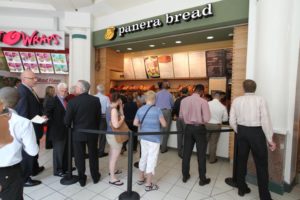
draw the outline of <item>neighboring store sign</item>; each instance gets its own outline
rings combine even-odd
[[[36,30],[32,31],[26,31],[8,30],[4,30],[0,29],[0,47],[11,47],[22,48],[43,49],[47,49],[64,50],[65,48],[65,39],[64,32],[53,31],[51,32],[47,31],[43,31],[41,32]]]
[[[158,28],[163,27],[164,23],[167,25],[179,24],[183,21],[188,22],[192,20],[196,20],[205,18],[213,16],[212,4],[208,4],[203,8],[185,12],[172,15],[170,14],[165,14],[165,18],[164,22],[160,19],[159,18],[155,19],[152,19],[138,23],[125,26],[118,27],[118,28],[114,27],[110,27],[106,29],[104,36],[105,40],[112,40],[116,38],[117,36],[120,37],[124,37],[126,34],[133,33],[137,32],[154,28]]]

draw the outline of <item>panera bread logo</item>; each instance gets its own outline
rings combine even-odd
[[[160,19],[159,18],[146,21],[116,28],[115,27],[111,27],[107,28],[104,37],[107,40],[114,40],[117,36],[120,37],[125,37],[126,34],[135,33],[135,32],[144,31],[150,29],[163,27],[164,23],[167,25],[170,25],[179,24],[183,21],[188,22],[192,20],[197,20],[205,18],[212,17],[213,15],[213,11],[212,4],[208,4],[203,8],[172,15],[171,14],[167,14],[166,13],[164,22]]]
[[[105,40],[111,40],[115,39],[116,35],[117,35],[116,32],[116,28],[114,27],[110,27],[108,28],[107,28],[104,36]]]

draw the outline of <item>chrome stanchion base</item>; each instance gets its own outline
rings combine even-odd
[[[129,192],[126,191],[126,192],[121,193],[119,197],[119,200],[140,200],[140,195],[136,192],[133,191]]]
[[[79,177],[78,176],[72,175],[70,176],[72,177],[69,177],[67,176],[61,179],[60,182],[62,185],[71,185],[76,183],[77,181],[78,183]]]
[[[237,184],[235,180],[234,182],[234,179],[230,177],[229,177],[225,179],[225,183],[230,186],[233,187],[237,187]]]

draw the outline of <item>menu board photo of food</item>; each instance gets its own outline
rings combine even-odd
[[[24,71],[21,60],[19,53],[20,52],[12,51],[3,51],[5,57],[9,68],[10,72],[22,72]]]
[[[54,69],[56,74],[68,74],[68,68],[66,56],[65,54],[51,53],[51,55],[53,63]]]
[[[158,57],[156,56],[149,56],[144,58],[144,62],[147,76],[149,78],[160,78],[160,74],[158,62]]]
[[[158,60],[160,73],[160,78],[174,78],[174,72],[173,67],[172,56],[170,55],[160,55],[162,56],[158,56]]]
[[[20,52],[20,54],[23,64],[25,70],[29,69],[35,73],[39,73],[39,70],[35,54],[32,52]]]
[[[36,57],[38,62],[39,68],[41,73],[54,73],[53,66],[50,53],[36,53]]]

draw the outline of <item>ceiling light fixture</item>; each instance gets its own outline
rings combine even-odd
[[[207,36],[206,38],[209,40],[213,39],[215,37],[213,36]]]
[[[229,33],[228,35],[229,37],[233,37],[234,34],[233,33]]]
[[[152,47],[152,48],[156,46],[152,44],[148,46],[151,47]]]
[[[176,44],[181,44],[183,42],[181,41],[175,41]]]
[[[167,44],[164,42],[160,44],[165,45]]]
[[[118,49],[115,51],[118,53],[121,51]]]
[[[131,48],[127,48],[127,50],[132,51],[130,50],[134,50]]]

